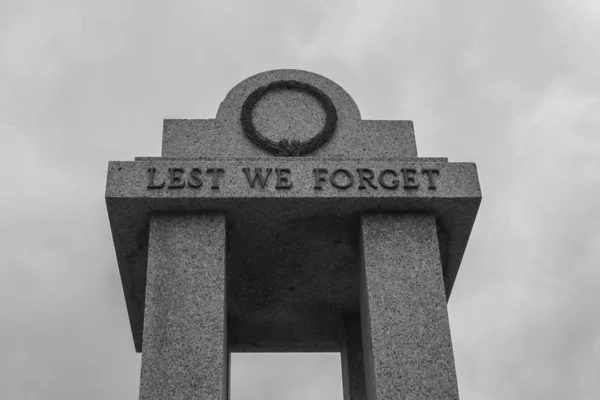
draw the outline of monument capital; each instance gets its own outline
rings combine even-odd
[[[181,119],[164,121],[162,157],[269,157],[280,154],[276,151],[270,151],[248,138],[244,123],[252,125],[264,138],[279,144],[281,140],[306,142],[316,137],[323,128],[327,128],[325,141],[320,141],[307,152],[298,155],[309,157],[361,158],[404,157],[417,157],[417,152],[412,121],[372,120],[362,120],[359,109],[350,95],[340,86],[323,76],[302,70],[281,69],[259,73],[244,80],[231,89],[219,106],[215,119]],[[249,118],[244,118],[244,105],[253,99],[253,94],[257,97],[245,115]],[[326,109],[330,104],[335,114],[335,123],[329,123],[333,113]]]

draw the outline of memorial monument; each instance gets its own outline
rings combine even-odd
[[[412,121],[363,120],[353,99],[337,84],[317,74],[298,70],[275,70],[257,74],[239,83],[225,96],[214,119],[164,120],[162,156],[109,163],[106,191],[106,203],[136,351],[142,353],[140,400],[198,399],[217,400],[228,399],[230,352],[341,352],[345,400],[459,399],[446,303],[450,295],[482,197],[475,164],[450,162],[445,158],[418,158]]]

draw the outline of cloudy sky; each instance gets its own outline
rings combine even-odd
[[[0,399],[138,399],[140,356],[134,352],[103,196],[108,161],[160,155],[162,118],[212,118],[228,90],[246,77],[268,69],[295,68],[316,72],[337,82],[353,96],[365,119],[413,119],[420,156],[447,156],[452,161],[474,161],[478,165],[484,198],[449,305],[459,386],[462,399],[599,399],[600,395],[600,45],[600,2],[593,0],[449,1],[196,1],[56,0],[50,1],[0,0],[0,161],[2,165],[0,303]],[[233,356],[232,398],[236,400],[341,399],[339,355]]]

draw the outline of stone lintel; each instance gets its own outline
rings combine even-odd
[[[110,162],[106,192],[106,202],[136,349],[141,352],[150,217],[153,212],[219,212],[227,216],[229,249],[227,256],[228,284],[231,288],[228,304],[232,351],[339,351],[340,327],[329,323],[344,313],[358,311],[358,289],[356,277],[358,269],[358,235],[360,214],[370,212],[426,212],[435,215],[446,294],[449,297],[481,199],[476,168],[473,163],[449,163],[438,160],[399,159],[343,160],[304,158],[272,158],[268,159],[202,159],[190,160],[154,159],[130,162]],[[272,176],[263,188],[249,184],[244,168],[253,173],[256,168],[271,169]],[[354,176],[355,183],[346,189],[335,188],[328,177],[342,168]],[[378,179],[383,170],[392,170],[397,175],[398,187],[390,189],[383,188]],[[367,183],[364,189],[359,188],[357,169],[372,169],[377,190]],[[284,188],[276,188],[276,169],[289,169],[289,179]],[[327,170],[321,189],[315,189],[314,169]],[[404,188],[402,169],[414,170],[408,183],[417,188]],[[182,169],[175,174],[182,177],[170,188],[169,169]],[[201,187],[190,187],[199,183],[188,174],[196,167],[203,181]],[[207,169],[220,170],[217,190]],[[422,170],[435,170],[435,189],[431,189],[428,176]],[[394,186],[395,174],[386,173],[382,181],[389,187]],[[149,189],[150,169],[155,169],[152,184],[161,188]],[[315,298],[317,294],[323,298],[315,309]]]
[[[450,163],[432,159],[357,159],[347,160],[288,157],[290,158],[208,159],[166,159],[160,158],[135,161],[113,161],[109,163],[106,198],[174,199],[179,198],[197,199],[290,198],[316,199],[331,198],[400,198],[423,199],[448,198],[469,198],[481,196],[475,163]],[[175,173],[184,186],[176,187],[180,182],[170,182],[170,169],[182,169]],[[259,179],[251,186],[258,171],[267,181],[263,188]],[[280,170],[286,182],[278,182],[277,170]]]

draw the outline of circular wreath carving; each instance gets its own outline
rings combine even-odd
[[[314,86],[302,82],[291,80],[285,80],[283,81],[276,81],[264,86],[260,87],[252,92],[245,101],[242,107],[241,116],[241,123],[245,134],[253,143],[270,153],[279,156],[302,156],[310,153],[328,141],[335,131],[337,122],[337,112],[333,103],[329,97],[323,92]],[[257,102],[269,91],[280,88],[291,89],[303,91],[315,97],[321,105],[325,112],[326,116],[324,126],[317,135],[305,141],[283,139],[278,142],[269,139],[262,135],[255,127],[252,121],[252,112]]]

